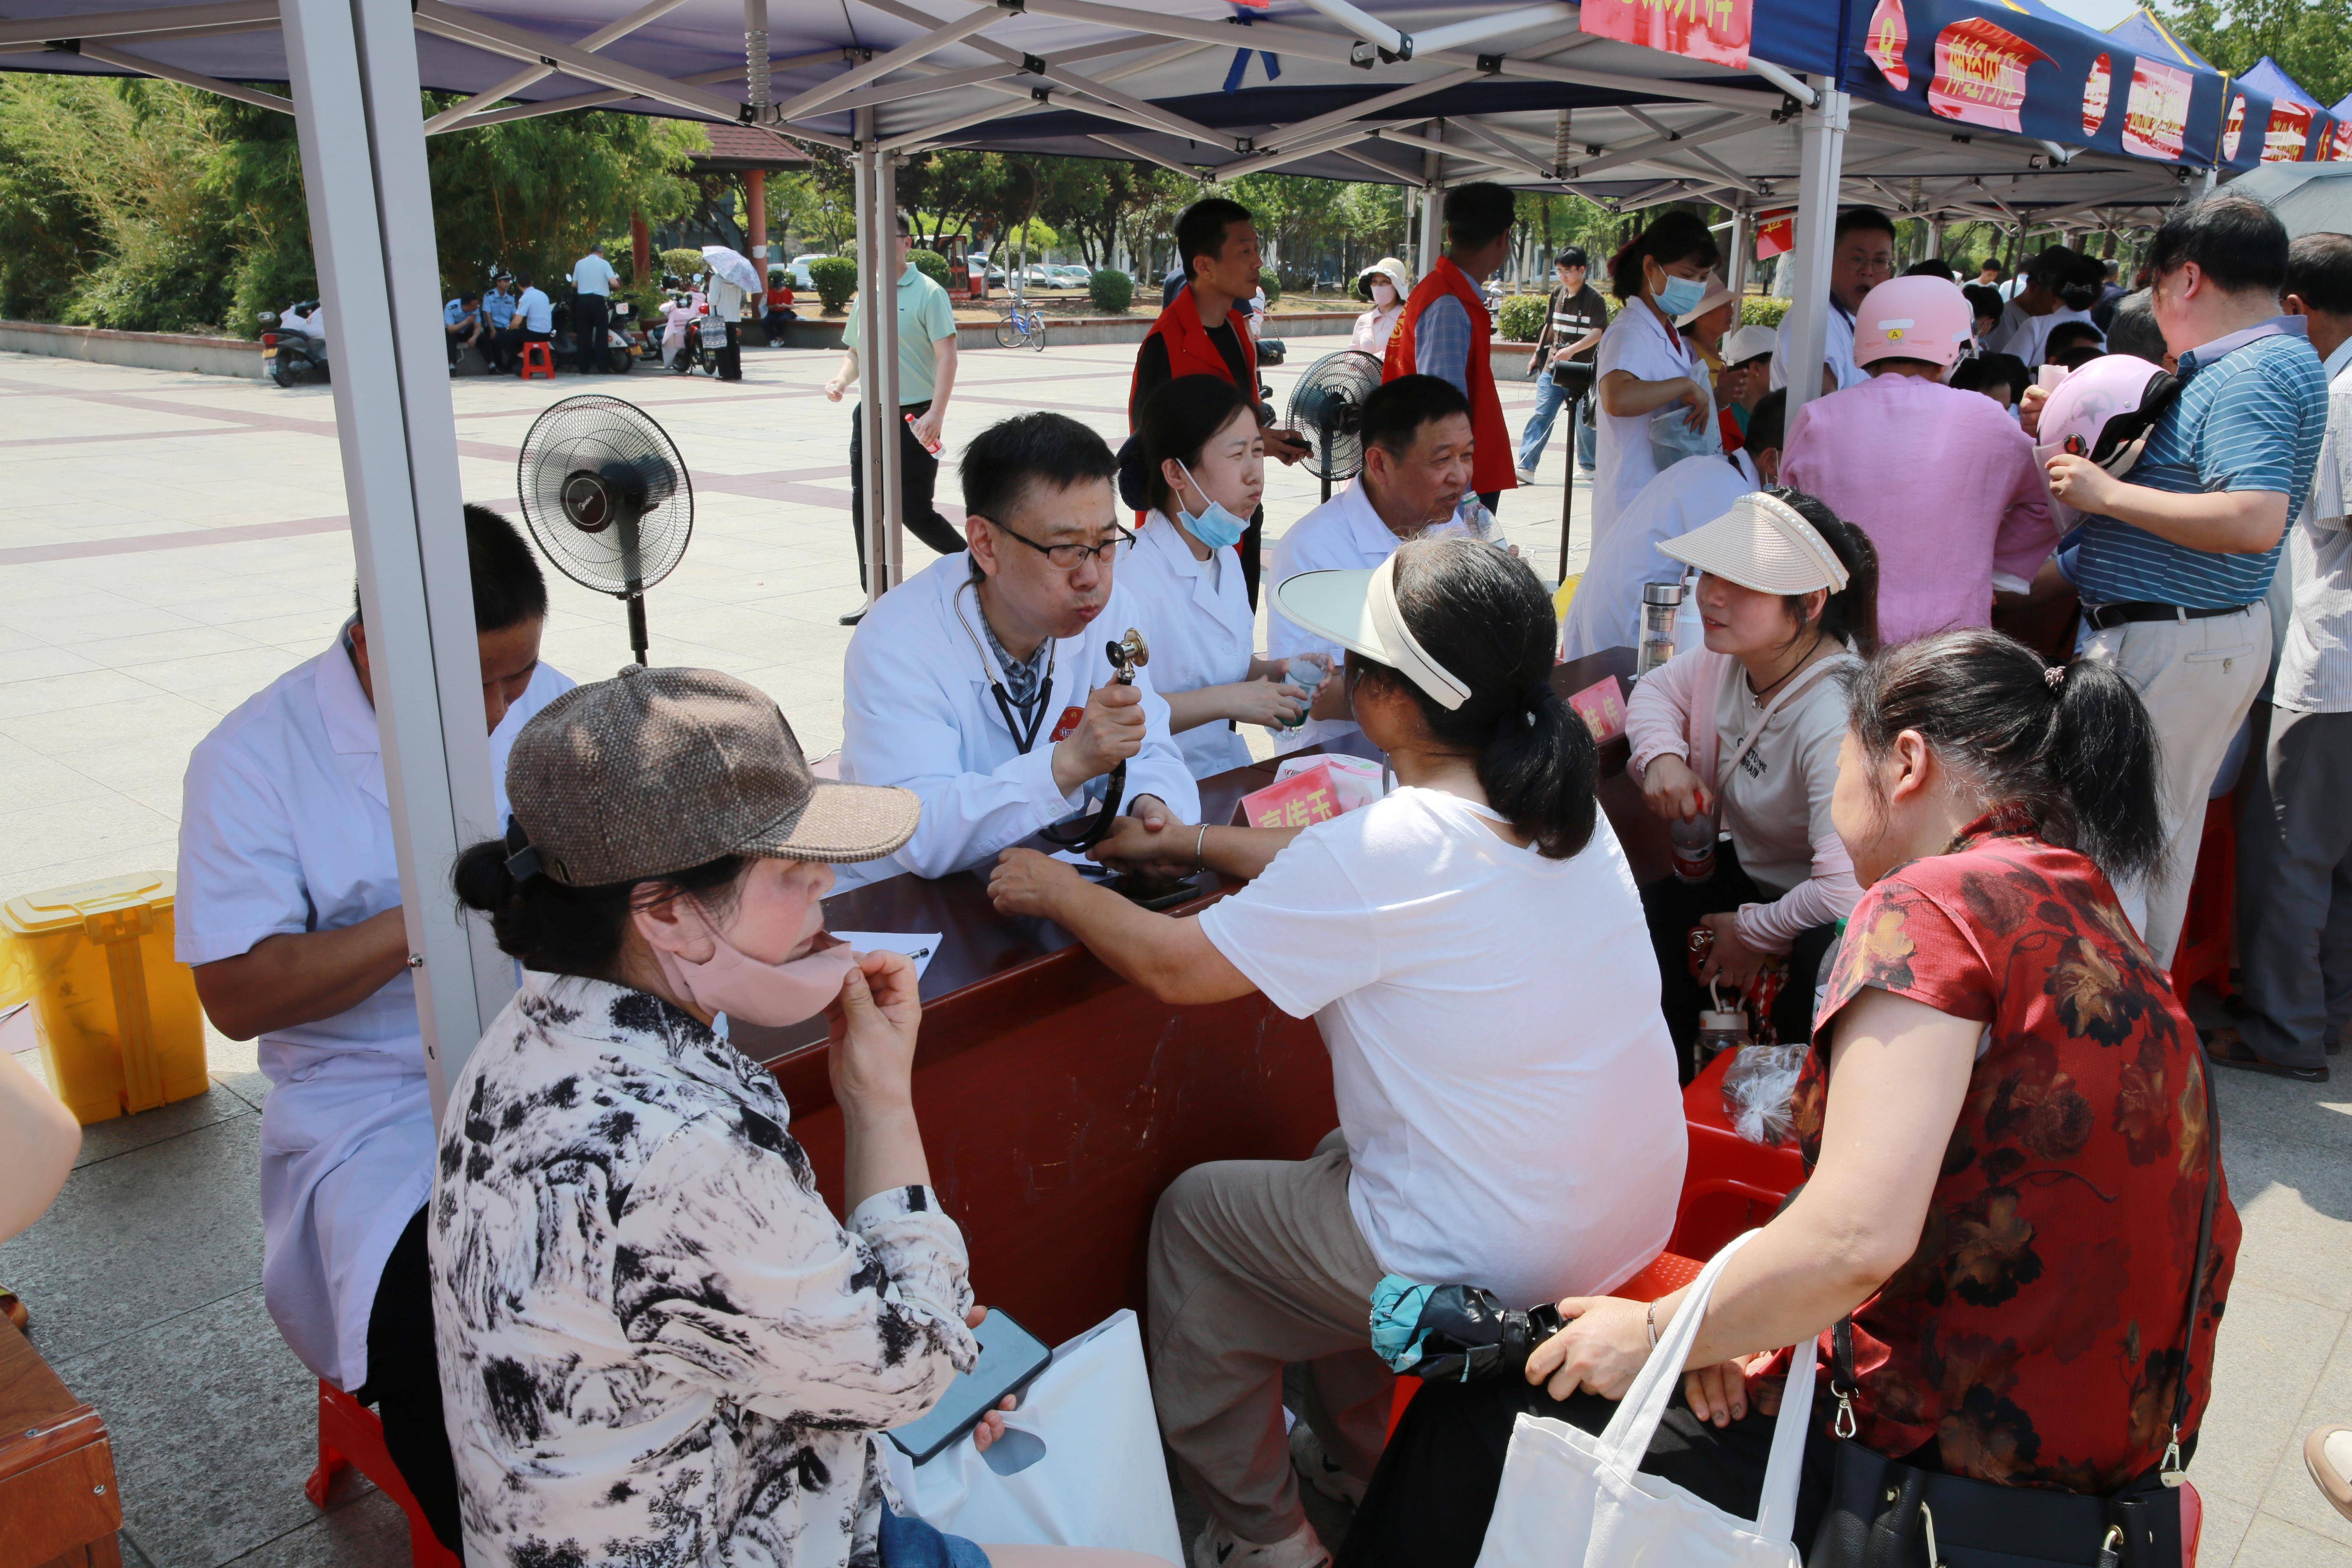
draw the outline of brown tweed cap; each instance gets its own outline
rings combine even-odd
[[[549,877],[564,885],[591,888],[667,875],[732,854],[839,863],[878,858],[904,846],[917,825],[919,799],[907,790],[814,779],[789,724],[772,698],[740,679],[710,669],[629,668],[612,679],[576,687],[548,704],[518,735],[508,761],[507,787],[512,814]]]

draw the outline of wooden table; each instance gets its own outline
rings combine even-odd
[[[121,1568],[116,1533],[122,1518],[108,1434],[100,1415],[70,1393],[21,1332],[0,1321],[0,1568]]]
[[[1160,1193],[1187,1167],[1213,1159],[1301,1159],[1337,1124],[1328,1055],[1312,1020],[1292,1020],[1258,994],[1205,1007],[1168,1005],[1125,983],[1052,921],[998,915],[977,872],[930,879],[903,875],[826,900],[827,926],[847,931],[942,933],[920,987],[925,1011],[914,1079],[915,1100],[936,1189],[967,1235],[979,1299],[1003,1308],[1050,1343],[1076,1333],[1124,1305],[1141,1308],[1149,1220]],[[793,1107],[793,1130],[809,1152],[829,1202],[841,1202],[842,1121],[829,1086],[821,1021],[782,1031],[737,1026],[735,1042],[774,1070]],[[1668,843],[1624,773],[1627,745],[1622,738],[1601,748],[1601,801],[1641,880],[1668,874]],[[1203,820],[1230,822],[1243,795],[1274,781],[1272,762],[1220,774],[1202,784]],[[1633,668],[1632,650],[1613,649],[1558,668],[1553,683],[1565,694]],[[1197,898],[1174,912],[1192,912],[1229,889],[1213,873],[1195,881]]]

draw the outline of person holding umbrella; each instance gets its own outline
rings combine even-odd
[[[710,313],[724,323],[725,343],[717,355],[719,379],[729,381],[741,380],[740,323],[747,299],[762,289],[760,275],[743,255],[720,246],[705,246],[701,251],[710,269],[707,289]]]

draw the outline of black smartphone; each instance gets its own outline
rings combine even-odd
[[[922,1465],[971,1431],[1001,1400],[1024,1389],[1050,1364],[1052,1351],[1003,1310],[992,1308],[974,1333],[980,1346],[980,1356],[971,1373],[958,1375],[935,1406],[924,1415],[887,1432],[889,1439],[917,1465]]]

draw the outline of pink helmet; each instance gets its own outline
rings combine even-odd
[[[2112,353],[2099,356],[2066,374],[2053,390],[2040,416],[2037,456],[2044,461],[2063,451],[2085,458],[2117,478],[2127,472],[2137,460],[2154,424],[2177,394],[2179,383],[2158,365],[2136,356]]]
[[[1973,337],[1974,313],[1957,283],[1930,275],[1895,277],[1875,287],[1864,297],[1855,315],[1855,363],[1863,367],[1883,358],[1910,358],[1950,368]]]

